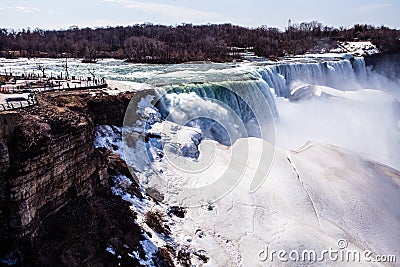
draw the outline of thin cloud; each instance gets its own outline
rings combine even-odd
[[[391,6],[391,4],[387,3],[384,3],[380,4],[373,4],[361,6],[357,8],[356,9],[357,12],[362,13],[368,13],[373,12],[378,10],[387,8]]]
[[[39,12],[40,10],[40,9],[35,7],[21,6],[12,6],[8,7],[4,7],[0,8],[0,11],[12,12],[23,13],[32,13]]]
[[[193,22],[198,21],[205,22],[205,21],[209,22],[217,20],[218,21],[228,21],[232,20],[221,13],[204,11],[194,9],[182,6],[149,2],[134,1],[124,0],[102,0],[102,2],[110,2],[122,4],[124,7],[133,9],[145,12],[155,13],[179,20],[185,21],[189,21]]]
[[[47,14],[52,15],[62,15],[63,13],[59,11],[53,11],[55,10],[47,11],[41,10],[41,9],[36,7],[20,6],[10,6],[8,7],[0,7],[0,11],[4,12],[21,13],[27,14],[32,13],[36,13],[42,11]]]
[[[63,15],[63,13],[58,11],[49,11],[48,14],[53,15]]]

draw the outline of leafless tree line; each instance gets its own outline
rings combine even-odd
[[[280,57],[285,55],[300,54],[307,52],[322,52],[335,47],[337,41],[369,40],[375,44],[383,51],[389,51],[400,50],[400,31],[383,26],[377,27],[370,25],[355,25],[351,28],[347,29],[343,27],[337,28],[325,26],[316,21],[312,21],[288,26],[284,31],[274,28],[263,26],[256,28],[247,28],[229,24],[211,25],[200,25],[184,24],[176,26],[169,26],[145,24],[124,27],[86,28],[71,27],[66,30],[23,29],[18,31],[7,29],[0,29],[0,50],[3,57],[73,57],[94,60],[98,58],[111,58],[125,59],[131,62],[156,63],[174,63],[203,60],[218,61],[229,61],[240,58],[240,51],[251,51],[260,56],[273,57]]]

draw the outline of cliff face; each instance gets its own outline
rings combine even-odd
[[[106,161],[99,151],[94,149],[94,125],[98,123],[117,124],[122,122],[125,109],[129,102],[131,95],[110,96],[98,93],[95,98],[87,93],[61,94],[44,94],[39,97],[39,105],[31,108],[5,113],[0,113],[0,242],[0,251],[4,251],[17,246],[24,240],[28,242],[35,240],[43,220],[52,215],[72,201],[80,197],[88,197],[93,195],[96,190],[107,183],[107,168]]]
[[[10,164],[9,159],[8,149],[4,141],[0,139],[0,234],[4,239],[8,239],[9,227],[8,228],[9,222],[9,217],[6,206],[8,202],[9,197],[8,192],[8,182],[6,178],[6,174]],[[0,242],[0,251],[1,249],[1,244],[4,242]]]
[[[399,81],[400,73],[400,52],[394,52],[392,53],[384,53],[376,54],[369,56],[365,57],[365,59],[366,65],[372,67],[373,70],[394,81]]]

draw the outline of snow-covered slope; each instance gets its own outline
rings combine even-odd
[[[315,250],[319,256],[323,250],[334,249],[339,250],[337,243],[339,239],[344,239],[348,244],[348,249],[360,251],[370,250],[378,254],[400,254],[400,173],[386,166],[368,160],[335,146],[316,144],[309,144],[300,150],[286,152],[278,148],[270,175],[263,185],[251,195],[248,190],[258,162],[250,160],[247,171],[238,186],[226,196],[210,206],[188,209],[187,215],[173,227],[174,236],[180,241],[198,249],[203,249],[211,259],[207,266],[269,266],[300,266],[302,262],[281,262],[276,258],[271,262],[270,258],[264,262],[258,257],[263,249],[292,251]],[[249,142],[252,156],[258,154],[263,141],[254,137],[249,140],[240,139],[234,146],[240,146],[242,142]],[[343,261],[333,262],[328,258],[323,262],[343,267]],[[221,153],[228,154],[230,149],[220,148]],[[201,144],[200,148],[210,146],[205,143],[214,141],[206,141]]]
[[[214,154],[212,171],[215,175],[205,175],[200,179],[190,179],[190,186],[196,187],[213,182],[220,172],[225,171],[230,162],[232,150],[248,149],[249,158],[240,158],[247,166],[242,178],[235,188],[218,201],[197,207],[187,208],[184,218],[170,216],[163,218],[170,229],[171,235],[167,238],[155,233],[146,223],[144,218],[149,211],[160,211],[166,214],[170,207],[166,205],[148,200],[139,200],[135,197],[124,192],[122,184],[131,183],[127,178],[115,177],[116,181],[127,180],[123,183],[117,182],[114,191],[132,204],[132,210],[138,214],[138,223],[151,235],[146,237],[146,242],[153,247],[148,257],[155,253],[158,247],[173,246],[177,251],[183,250],[190,254],[191,263],[197,266],[307,266],[311,264],[334,266],[359,266],[358,259],[363,265],[380,266],[396,266],[389,263],[374,263],[366,261],[378,255],[400,255],[400,172],[387,166],[362,157],[351,151],[334,146],[315,143],[308,143],[297,151],[277,149],[270,174],[261,187],[253,193],[249,193],[250,186],[259,163],[259,157],[263,147],[270,145],[259,138],[238,139],[230,148],[211,140],[205,140],[199,145],[200,155]],[[198,137],[198,132],[189,130],[184,127],[175,128],[171,122],[164,129],[164,138],[179,146],[179,140],[190,144],[190,134]],[[97,146],[105,147],[120,146],[121,137],[108,127],[98,127]],[[192,177],[170,166],[168,161],[156,166],[163,167],[167,178],[179,183]],[[283,257],[286,261],[279,260],[278,256],[272,252],[282,250],[292,254]],[[184,154],[178,152],[174,161],[187,160]],[[324,254],[325,250],[337,251],[337,258]],[[315,256],[302,256],[305,250],[315,252]],[[157,123],[155,129],[149,131],[154,133],[161,126]],[[349,253],[357,256],[345,256]],[[150,262],[144,265],[154,266]],[[184,135],[183,139],[175,138]],[[168,139],[169,134],[174,138]]]
[[[355,55],[361,56],[367,54],[365,55],[370,55],[380,53],[379,49],[373,44],[369,41],[358,41],[354,42],[341,42],[338,44],[338,48],[330,50],[332,51],[330,52],[339,53],[351,53]]]

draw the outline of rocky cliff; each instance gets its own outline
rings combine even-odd
[[[390,53],[382,53],[369,56],[366,56],[365,59],[366,65],[371,67],[372,69],[373,70],[390,79],[394,81],[400,81],[399,76],[400,78],[400,52],[392,52]]]
[[[79,199],[90,198],[108,182],[107,166],[105,157],[93,146],[94,134],[94,125],[98,123],[114,125],[122,124],[123,116],[132,94],[124,94],[117,96],[110,96],[98,91],[94,97],[93,92],[81,92],[79,93],[61,93],[43,94],[38,97],[39,105],[17,111],[0,113],[0,243],[0,258],[6,252],[22,246],[31,246],[42,234],[43,222],[65,206]]]

